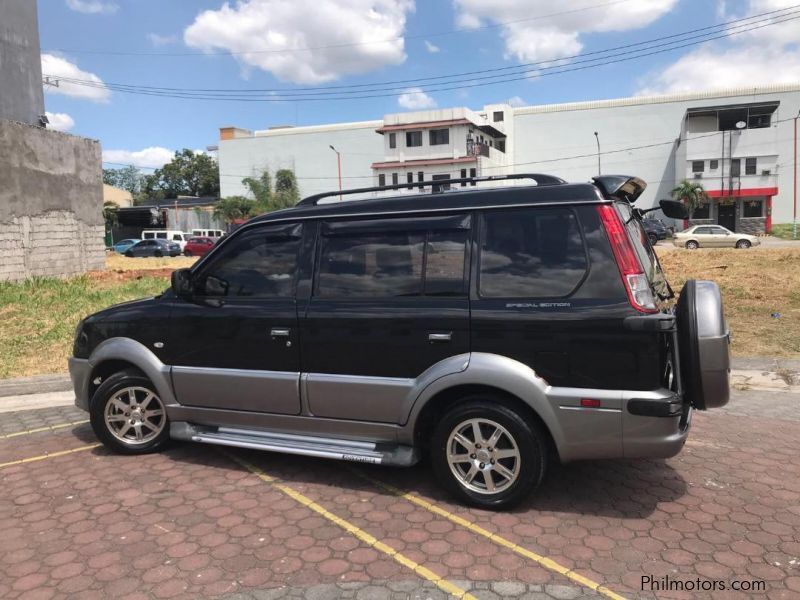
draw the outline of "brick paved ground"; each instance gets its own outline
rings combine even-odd
[[[483,536],[379,486],[388,482],[593,580],[626,597],[653,598],[639,590],[641,575],[689,580],[765,580],[768,590],[760,594],[658,594],[658,598],[800,598],[800,396],[739,391],[726,409],[696,415],[689,443],[681,455],[666,461],[607,461],[569,465],[555,470],[535,496],[513,512],[495,513],[462,507],[441,494],[428,467],[388,469],[255,452],[234,452],[298,493],[478,598],[595,598],[599,595]],[[445,593],[406,567],[321,516],[209,446],[177,444],[162,454],[137,457],[112,456],[102,447],[0,469],[0,598],[13,598],[325,598],[445,598]],[[88,424],[2,438],[15,432],[86,419],[86,414],[69,407],[0,414],[0,464],[96,443]]]

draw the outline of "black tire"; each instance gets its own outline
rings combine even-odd
[[[154,256],[157,257],[163,257],[163,253],[161,250],[157,250],[154,252]]]
[[[685,245],[686,249],[693,250],[697,249],[699,246],[698,242],[697,242],[693,240],[689,240],[691,241],[687,241]]]
[[[658,240],[658,238],[656,234],[648,234],[648,237],[652,246],[654,246],[657,244]]]
[[[132,251],[129,250],[124,253],[124,255],[127,257],[133,257],[133,255]]]
[[[121,371],[107,378],[98,388],[92,397],[90,403],[90,422],[97,437],[106,447],[117,453],[124,454],[143,454],[155,452],[160,450],[169,442],[169,424],[165,409],[152,383],[138,371]],[[133,439],[125,442],[112,432],[106,420],[106,412],[108,404],[115,400],[117,394],[131,388],[136,388],[134,394],[142,405],[148,391],[156,397],[150,400],[148,407],[152,406],[154,400],[158,402],[162,411],[161,419],[153,418],[160,426],[160,430],[151,438],[140,442]],[[129,430],[136,430],[135,426],[129,426]],[[116,407],[110,407],[111,411],[116,411]],[[123,419],[123,426],[129,420]],[[138,429],[145,431],[141,424]]]
[[[184,256],[189,257],[193,256],[192,255],[192,253],[188,250],[184,250]]]
[[[752,245],[750,241],[743,239],[736,242],[736,248],[741,249],[747,249],[751,247]]]
[[[464,398],[442,417],[434,429],[430,451],[431,462],[437,478],[448,492],[465,502],[486,509],[497,510],[510,508],[526,498],[540,483],[545,474],[548,452],[545,435],[537,424],[527,419],[505,402],[504,398],[487,395],[475,395]],[[515,479],[504,489],[491,493],[469,489],[458,477],[451,467],[447,457],[451,433],[473,419],[479,419],[499,424],[510,435],[517,447],[519,458],[519,469]],[[487,482],[483,474],[478,471],[473,485],[486,487]],[[514,470],[515,459],[502,458],[505,462],[500,464]],[[481,457],[477,455],[469,455],[476,458],[475,467]],[[482,448],[485,455],[488,448]]]

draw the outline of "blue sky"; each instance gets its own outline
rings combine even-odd
[[[230,89],[288,89],[398,81],[559,59],[578,54],[634,43],[793,5],[796,0],[743,0],[725,3],[709,0],[513,0],[245,0],[240,2],[157,0],[39,0],[39,14],[44,73],[96,82],[93,87],[64,83],[47,91],[46,106],[54,123],[70,132],[100,140],[109,160],[156,167],[171,151],[185,147],[200,149],[217,142],[219,126],[235,125],[255,130],[282,124],[300,125],[379,118],[386,113],[431,106],[470,106],[513,99],[515,103],[539,104],[800,80],[799,20],[636,60],[549,76],[534,76],[499,84],[399,96],[317,102],[251,102],[198,100],[130,94],[104,88],[116,84],[175,88]]]

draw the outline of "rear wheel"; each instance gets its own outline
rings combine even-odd
[[[192,255],[191,251],[187,250],[184,250],[184,255],[187,257],[191,257]]]
[[[133,252],[129,250],[124,253],[124,255],[127,257],[133,257]]]
[[[154,252],[154,256],[157,257],[163,257],[163,253],[161,250],[157,250]]]
[[[747,240],[743,239],[736,242],[736,248],[741,249],[746,249],[751,247],[751,242]]]
[[[153,385],[145,376],[133,371],[122,371],[111,376],[101,384],[91,399],[90,412],[90,419],[93,430],[102,443],[113,451],[124,454],[143,454],[160,450],[169,440],[169,425],[165,407]]]
[[[699,246],[698,242],[694,241],[695,240],[691,240],[687,242],[686,241],[685,247],[690,250],[694,250],[698,248]]]
[[[489,509],[505,509],[519,503],[541,482],[545,471],[547,452],[544,436],[537,426],[527,420],[516,411],[502,403],[502,399],[489,396],[471,396],[462,400],[458,405],[445,414],[434,430],[431,451],[431,461],[437,477],[449,492],[470,504]]]

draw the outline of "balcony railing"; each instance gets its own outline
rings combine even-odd
[[[490,155],[490,146],[485,143],[471,141],[467,141],[467,154],[470,156],[482,156],[488,158]]]

